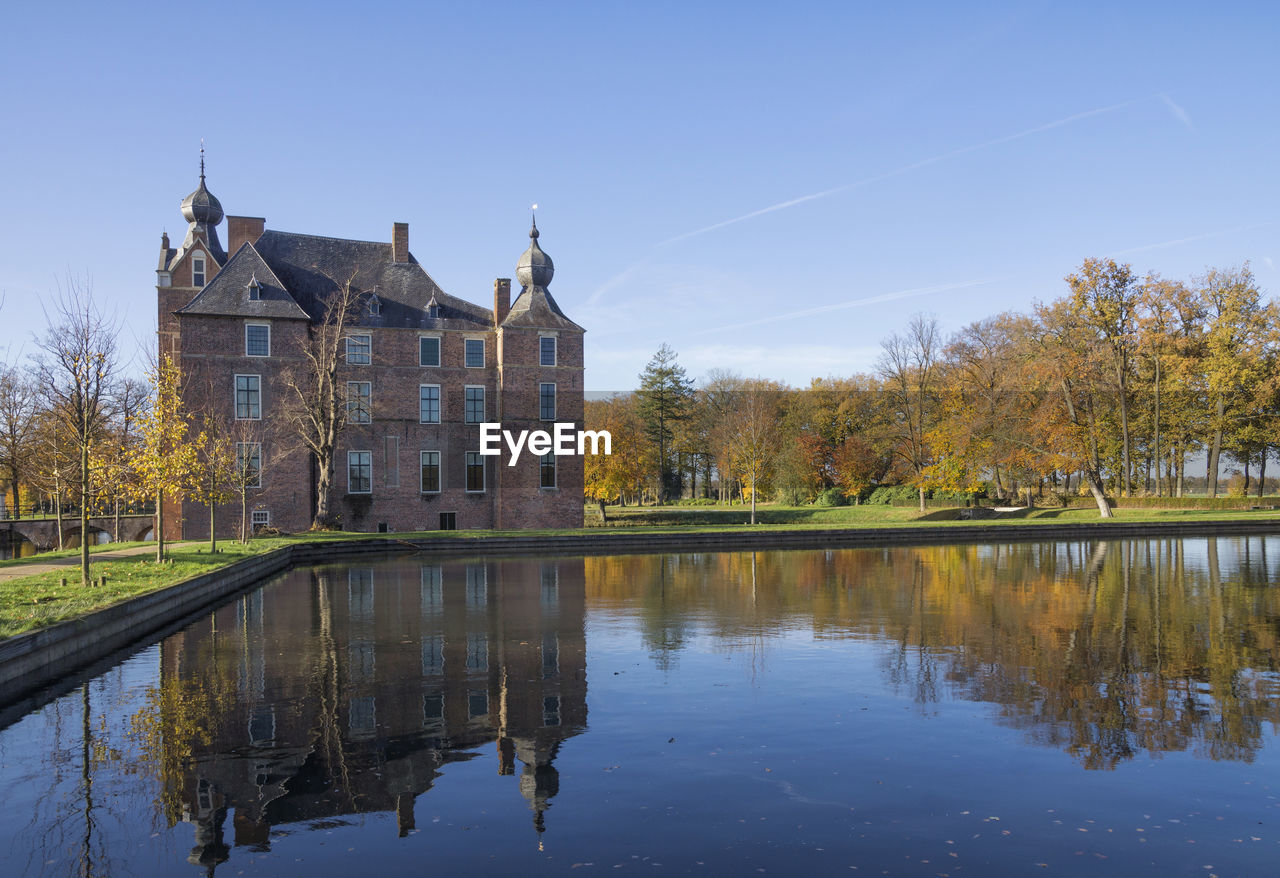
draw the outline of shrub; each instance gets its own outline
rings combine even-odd
[[[846,506],[848,502],[847,499],[841,490],[837,488],[830,488],[823,491],[814,501],[814,506],[825,507],[839,507]]]

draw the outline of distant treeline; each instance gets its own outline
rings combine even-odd
[[[638,391],[586,402],[587,428],[611,430],[613,455],[587,459],[587,495],[600,502],[670,501],[681,497],[768,498],[794,504],[857,502],[909,490],[922,506],[929,496],[1017,498],[1030,491],[1040,498],[1092,496],[1103,516],[1110,515],[1105,497],[1263,494],[1280,486],[1265,474],[1280,418],[1280,310],[1262,295],[1249,268],[1211,269],[1187,282],[1134,274],[1130,265],[1090,258],[1068,277],[1066,295],[1026,313],[1007,312],[979,320],[944,339],[934,318],[919,314],[885,340],[874,373],[814,379],[806,389],[714,369],[694,385],[665,344],[642,372]]]

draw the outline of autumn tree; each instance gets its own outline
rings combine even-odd
[[[46,314],[47,324],[45,335],[37,342],[41,352],[35,367],[37,385],[54,420],[70,440],[76,459],[76,477],[80,501],[81,584],[90,585],[89,552],[89,499],[93,494],[90,461],[96,444],[101,441],[112,416],[111,388],[117,361],[116,339],[119,325],[99,310],[88,287],[71,279],[53,300]]]
[[[609,431],[611,438],[610,454],[586,455],[584,462],[585,495],[598,503],[602,522],[607,522],[605,503],[616,500],[625,502],[626,493],[636,490],[643,479],[645,470],[643,429],[637,413],[634,397],[628,394],[601,400],[587,400],[584,404],[584,417],[585,429],[595,431]]]
[[[1207,490],[1210,497],[1217,495],[1219,461],[1226,435],[1259,401],[1254,392],[1266,386],[1266,367],[1269,351],[1275,347],[1272,333],[1278,319],[1275,305],[1261,302],[1261,295],[1248,264],[1240,268],[1212,269],[1197,279],[1207,318],[1202,368],[1211,408],[1210,432],[1208,437]]]
[[[189,435],[189,426],[181,395],[181,373],[170,357],[164,355],[148,375],[152,390],[151,402],[139,420],[139,439],[131,454],[130,461],[135,477],[133,490],[140,499],[155,501],[155,534],[157,562],[164,560],[164,506],[166,498],[178,500],[190,489],[194,473],[198,464],[196,444]]]
[[[1069,302],[1075,316],[1075,331],[1089,336],[1104,351],[1109,363],[1119,417],[1121,450],[1120,489],[1122,496],[1129,496],[1132,471],[1129,414],[1129,384],[1136,339],[1136,319],[1140,298],[1140,283],[1128,264],[1117,264],[1114,260],[1090,258],[1075,272],[1065,277],[1070,290]]]

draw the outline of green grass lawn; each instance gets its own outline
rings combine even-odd
[[[367,539],[483,538],[494,536],[603,535],[624,528],[627,534],[742,531],[749,518],[749,509],[741,506],[701,507],[668,506],[664,507],[609,507],[609,525],[564,530],[506,531],[433,531],[420,533],[374,534],[334,532],[253,539],[248,545],[221,540],[218,554],[208,554],[207,544],[189,542],[176,545],[165,564],[157,564],[151,553],[91,564],[93,577],[107,576],[106,586],[80,587],[78,565],[70,565],[45,573],[0,582],[0,639],[71,618],[153,591],[266,551],[295,542]],[[911,526],[955,527],[957,539],[980,538],[982,530],[992,525],[1016,523],[1032,525],[1101,521],[1095,508],[1031,509],[975,521],[959,520],[957,508],[931,509],[922,515],[914,508],[877,506],[833,507],[792,507],[764,504],[758,506],[756,529],[763,532],[847,527],[865,529]],[[1280,529],[1280,512],[1266,510],[1116,509],[1114,521],[1125,522],[1255,520],[1274,521]],[[3,567],[35,563],[78,554],[73,550],[3,563]],[[136,543],[94,546],[95,553],[126,547]]]

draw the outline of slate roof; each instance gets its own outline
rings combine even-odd
[[[341,239],[267,230],[252,244],[245,244],[180,313],[291,318],[317,321],[322,317],[325,298],[349,279],[363,293],[376,294],[382,307],[376,316],[365,310],[356,320],[359,325],[427,329],[489,330],[493,325],[493,311],[444,293],[410,253],[407,263],[393,263],[392,244]],[[249,301],[247,285],[255,275],[262,287],[261,301]],[[436,318],[428,317],[426,307],[433,299],[439,307]]]
[[[380,315],[362,314],[357,321],[362,325],[406,328],[482,330],[493,328],[492,311],[446,294],[411,255],[407,263],[393,263],[391,243],[358,241],[266,230],[254,246],[301,308],[315,320],[321,318],[324,299],[350,278],[358,290],[377,295],[381,303]],[[433,297],[439,306],[439,317],[434,319],[427,317],[426,307]]]
[[[293,298],[277,276],[251,243],[244,243],[227,263],[193,299],[176,313],[287,319],[308,319],[308,315]],[[248,287],[252,279],[257,279],[260,290],[260,299],[251,300]]]
[[[547,289],[542,286],[534,285],[522,289],[506,318],[502,322],[503,327],[523,328],[556,329],[586,332],[583,328],[572,321],[563,313]]]

